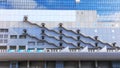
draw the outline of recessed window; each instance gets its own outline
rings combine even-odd
[[[17,39],[17,35],[10,35],[10,38],[13,39]]]
[[[26,48],[25,45],[20,45],[18,51],[19,52],[25,52]]]
[[[7,46],[0,46],[0,49],[7,49]]]
[[[0,38],[3,38],[3,34],[0,34]]]
[[[0,39],[0,43],[3,43],[3,39]]]
[[[19,46],[19,49],[26,49],[26,47],[24,46]]]
[[[37,45],[42,45],[42,42],[39,42],[38,40]]]
[[[8,35],[6,34],[0,34],[0,38],[8,38]]]
[[[43,52],[43,49],[41,48],[37,48],[37,52]]]
[[[35,42],[34,41],[30,41],[29,40],[28,45],[35,45]]]
[[[0,32],[8,32],[8,29],[0,29]]]
[[[8,35],[6,34],[5,33],[4,38],[8,38]]]
[[[26,35],[20,35],[19,38],[22,39],[26,39]]]
[[[4,39],[4,43],[8,43],[8,40],[6,39]]]
[[[16,46],[10,46],[10,48],[11,50],[15,50],[16,48]]]
[[[28,52],[34,52],[35,48],[28,48]]]

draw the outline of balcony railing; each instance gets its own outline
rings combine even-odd
[[[71,53],[74,52],[72,53],[77,52],[87,52],[91,53],[98,52],[109,52],[107,53],[114,52],[120,52],[120,49],[114,48],[101,48],[103,49],[95,48],[88,48],[86,47],[82,49],[83,48],[71,48],[65,47],[67,48],[48,48],[50,49],[44,48],[45,49],[34,48],[20,49],[0,49],[0,53],[25,53],[23,52],[27,53],[25,52],[32,53],[42,53],[40,52],[47,53],[56,53],[65,52],[69,52]]]

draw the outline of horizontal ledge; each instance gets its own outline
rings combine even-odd
[[[77,60],[75,61],[80,60],[120,60],[120,53],[103,53],[105,52],[101,53],[90,53],[84,52],[86,53],[0,53],[0,61],[8,61],[12,60],[10,61],[15,60],[19,61],[30,60],[75,60],[73,61]]]

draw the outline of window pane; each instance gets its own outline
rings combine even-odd
[[[29,40],[28,45],[35,45],[35,42],[34,41],[30,41]]]
[[[4,38],[8,38],[8,35],[4,35]]]
[[[4,43],[8,43],[8,40],[6,39],[5,38]]]
[[[20,35],[19,38],[21,39],[25,39],[27,37],[24,35]]]
[[[4,35],[0,34],[0,38],[3,38],[3,36]]]
[[[13,39],[17,39],[17,35],[10,35],[10,38]]]
[[[0,39],[0,43],[3,43],[3,39]]]
[[[0,32],[8,32],[8,29],[0,29]]]

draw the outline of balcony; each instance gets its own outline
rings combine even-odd
[[[82,48],[68,48],[70,47],[62,48],[28,48],[24,46],[18,46],[20,47],[16,46],[18,47],[12,46],[7,47],[3,46],[5,47],[0,47],[1,48],[3,49],[0,49],[0,60],[79,60],[77,59],[82,60],[97,60],[95,59],[100,60],[116,60],[120,59],[120,50],[118,49],[116,49],[112,48],[114,49],[107,48],[105,47],[101,49],[95,48],[90,48],[86,47]],[[106,57],[108,58],[105,58]]]
[[[119,53],[120,52],[120,48],[106,48],[108,47],[100,48],[88,48],[87,46],[83,48],[68,48],[70,47],[62,48],[26,48],[26,46],[0,46],[0,53],[42,53],[40,52],[45,53],[62,53],[60,52],[65,53],[104,53],[102,52],[107,53]]]

